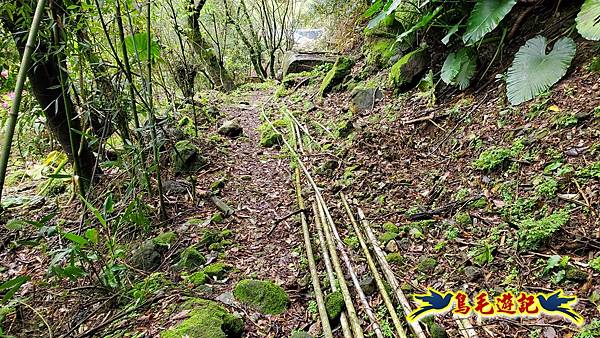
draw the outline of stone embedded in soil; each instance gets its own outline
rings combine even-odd
[[[138,269],[146,271],[152,271],[160,266],[162,254],[177,240],[177,234],[173,232],[165,232],[150,240],[144,241],[138,248],[134,250],[129,261],[132,266]]]
[[[175,147],[171,154],[171,159],[174,171],[177,174],[194,172],[208,164],[208,160],[202,156],[198,147],[188,140],[184,140],[176,143]]]
[[[243,131],[243,129],[240,124],[237,120],[227,120],[218,128],[217,132],[222,135],[230,137],[237,137],[242,135]]]
[[[437,265],[437,261],[435,258],[428,256],[422,256],[417,267],[418,271],[423,272],[432,272],[435,268]]]
[[[244,323],[242,319],[232,314],[223,307],[214,301],[197,298],[184,303],[183,309],[189,311],[188,318],[171,328],[160,333],[160,338],[179,338],[183,337],[206,338],[236,338],[241,337],[244,329]]]
[[[330,321],[336,321],[340,316],[342,311],[344,310],[345,306],[344,300],[342,294],[338,291],[328,294],[325,301],[326,310]]]
[[[575,267],[570,266],[566,269],[565,274],[565,278],[568,280],[575,282],[582,283],[588,280],[588,276],[587,272]]]
[[[366,295],[371,295],[375,293],[376,289],[376,283],[373,277],[369,276],[364,276],[359,280],[359,284],[361,288]]]
[[[383,94],[376,85],[366,86],[361,86],[359,85],[352,90],[351,94],[350,111],[360,114],[364,113],[373,109],[377,100],[383,98]]]
[[[391,253],[398,252],[399,250],[397,242],[395,240],[391,240],[386,244],[385,249],[386,251]]]
[[[287,310],[289,302],[289,298],[284,289],[270,281],[257,280],[251,279],[247,279],[245,280],[241,280],[235,287],[233,293],[236,299],[242,303],[252,306],[260,312],[264,314],[280,314]]]

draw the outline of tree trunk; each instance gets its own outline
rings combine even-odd
[[[200,25],[199,21],[200,13],[205,3],[205,0],[201,0],[198,4],[194,4],[194,0],[190,0],[190,4],[191,10],[188,16],[188,24],[190,28],[188,36],[196,52],[200,57],[205,66],[205,70],[211,81],[218,87],[226,91],[232,90],[234,85],[231,75],[225,68],[214,53],[213,48],[204,38],[201,33]]]
[[[64,88],[69,88],[68,76],[63,69],[66,69],[66,58],[57,46],[51,46],[42,37],[35,48],[33,64],[28,71],[28,76],[32,93],[42,108],[47,120],[47,126],[51,133],[58,141],[72,162],[74,151],[71,146],[70,132],[67,119],[68,114],[72,116],[71,125],[72,130],[81,130],[80,120],[76,116],[70,96],[64,97],[61,82],[62,77]],[[91,180],[96,159],[86,142],[81,142],[81,135],[74,132],[72,136],[75,149],[78,153],[78,162],[79,174],[84,181],[83,185],[87,185]],[[27,30],[2,17],[0,19],[3,23],[5,28],[13,35],[19,54],[23,54],[25,47],[27,35]],[[80,144],[82,149],[77,149]],[[19,22],[27,22],[25,19]]]

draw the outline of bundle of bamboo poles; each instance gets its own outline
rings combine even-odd
[[[311,242],[311,235],[302,192],[301,174],[303,173],[314,194],[314,201],[312,205],[312,214],[328,279],[332,292],[341,291],[345,305],[345,310],[339,318],[344,338],[365,336],[340,260],[341,257],[361,305],[370,323],[368,327],[379,338],[384,338],[380,324],[364,294],[355,272],[356,271],[340,236],[327,204],[313,178],[300,156],[304,151],[302,144],[302,131],[310,137],[309,133],[289,111],[291,126],[290,131],[294,146],[293,148],[282,133],[283,141],[297,164],[294,175],[296,196],[300,210],[304,210],[301,214],[302,229],[312,282],[324,336],[333,337],[332,329],[329,321]],[[409,315],[413,309],[401,289],[400,285],[387,261],[381,248],[361,209],[355,208],[361,223],[359,225],[345,196],[341,193],[340,198],[360,245],[370,271],[376,281],[377,287],[393,323],[396,337],[405,338],[407,335],[400,317],[396,311],[392,298],[386,289],[384,281],[390,285],[394,295],[402,310],[403,318]],[[456,320],[462,334],[467,338],[477,338],[475,332],[467,319]],[[405,321],[416,338],[427,338],[419,323]],[[281,133],[274,126],[263,111],[263,117],[275,131]],[[377,259],[372,256],[371,249]]]

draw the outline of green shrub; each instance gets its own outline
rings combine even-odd
[[[557,231],[569,221],[570,217],[570,211],[563,208],[562,210],[555,212],[550,215],[537,220],[533,218],[524,219],[518,224],[519,228],[517,233],[519,238],[519,247],[526,250],[533,250],[538,249],[543,242],[547,240]]]

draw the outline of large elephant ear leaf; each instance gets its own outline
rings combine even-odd
[[[533,98],[548,89],[562,78],[566,73],[576,52],[576,46],[574,42],[571,38],[565,37],[558,40],[555,44],[553,49],[550,53],[546,54],[547,42],[546,37],[538,36],[527,41],[519,50],[516,54],[512,66],[508,69],[507,84],[507,95],[511,104],[517,105]]]
[[[488,33],[495,29],[503,18],[509,13],[517,1],[515,0],[478,0],[475,5],[467,22],[467,27],[463,37],[463,42],[468,45],[478,42]]]
[[[450,53],[444,63],[441,72],[441,78],[446,84],[457,85],[462,90],[468,87],[471,79],[475,73],[476,69],[476,62],[477,62],[475,53],[469,48],[463,48],[456,53]]]
[[[600,0],[586,0],[582,6],[580,11],[576,19],[577,27],[578,32],[585,38],[590,40],[594,40],[596,41],[600,40]]]

